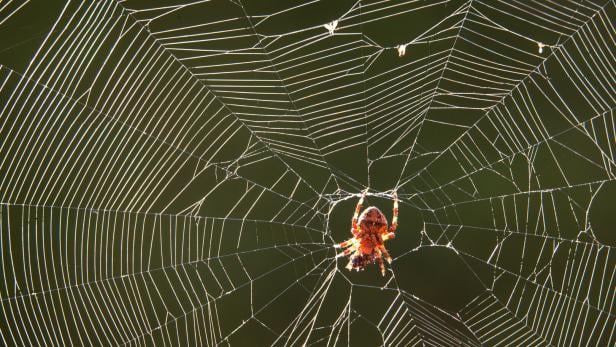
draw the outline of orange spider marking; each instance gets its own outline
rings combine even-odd
[[[341,243],[335,245],[336,248],[346,248],[343,252],[338,254],[337,257],[346,256],[350,254],[349,262],[346,267],[350,270],[354,269],[358,271],[362,270],[371,263],[378,262],[383,276],[385,276],[385,266],[382,259],[384,256],[388,263],[392,263],[392,259],[384,245],[384,241],[394,238],[398,222],[398,196],[394,192],[394,202],[392,223],[389,227],[386,217],[377,207],[371,206],[367,208],[360,214],[365,196],[367,191],[364,191],[356,207],[352,220],[352,230],[353,237]]]

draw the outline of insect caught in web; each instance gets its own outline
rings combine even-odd
[[[335,30],[337,29],[338,21],[339,20],[335,20],[331,22],[323,25],[328,31],[329,33],[329,35],[333,35]]]
[[[377,207],[373,206],[368,207],[360,214],[363,202],[366,195],[366,191],[364,191],[356,207],[352,220],[352,230],[353,237],[339,244],[334,245],[337,248],[346,248],[343,252],[338,254],[337,257],[351,255],[346,268],[350,270],[354,269],[359,271],[376,261],[379,265],[383,276],[385,276],[385,266],[383,262],[383,256],[391,265],[392,259],[384,245],[385,241],[394,238],[394,233],[397,227],[398,213],[398,197],[396,193],[393,194],[394,201],[392,223],[389,227],[386,217]]]

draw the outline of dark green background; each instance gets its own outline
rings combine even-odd
[[[190,185],[190,190],[171,202],[192,175],[188,168],[179,169],[160,199],[133,210],[95,197],[87,187],[59,188],[58,199],[34,195],[1,194],[3,268],[23,254],[24,264],[36,268],[42,260],[27,257],[31,249],[63,254],[60,243],[42,241],[35,236],[62,239],[71,246],[97,251],[89,237],[104,239],[111,230],[121,230],[128,219],[135,227],[105,246],[115,259],[68,252],[75,262],[74,272],[54,284],[45,273],[18,267],[4,272],[15,277],[16,286],[2,285],[3,310],[8,313],[13,305],[24,305],[24,310],[36,309],[13,299],[31,296],[21,278],[43,283],[34,292],[55,293],[60,287],[91,283],[73,290],[101,306],[75,305],[84,315],[92,313],[120,325],[128,323],[104,308],[107,300],[117,295],[111,284],[127,286],[122,274],[135,275],[133,292],[158,289],[163,299],[135,315],[150,325],[132,327],[107,344],[139,337],[152,326],[167,325],[166,332],[154,331],[145,343],[194,343],[198,340],[186,331],[208,331],[209,326],[194,327],[213,318],[189,314],[185,322],[168,324],[169,318],[186,314],[187,304],[214,299],[217,325],[231,345],[266,345],[286,342],[288,324],[303,310],[319,309],[311,343],[324,345],[333,329],[340,329],[338,345],[383,345],[377,326],[392,304],[403,305],[418,322],[419,330],[434,327],[430,320],[440,316],[441,324],[459,332],[458,343],[476,345],[482,341],[459,322],[439,310],[455,316],[467,303],[488,291],[505,303],[510,295],[528,301],[533,291],[510,293],[517,280],[524,278],[533,283],[546,283],[546,273],[532,274],[533,265],[543,264],[552,268],[556,288],[582,302],[586,296],[563,284],[568,266],[583,264],[585,252],[604,246],[601,253],[614,248],[615,205],[614,156],[607,165],[611,173],[583,158],[599,163],[614,141],[613,103],[604,122],[592,123],[608,134],[596,143],[583,136],[561,117],[541,94],[551,82],[581,122],[596,116],[553,59],[544,62],[550,81],[539,82],[544,89],[528,86],[542,120],[558,142],[549,140],[534,153],[523,151],[473,175],[471,180],[459,179],[471,165],[460,161],[462,152],[439,154],[485,114],[481,109],[429,110],[425,117],[433,120],[402,139],[399,152],[384,159],[385,146],[368,144],[326,157],[332,174],[341,180],[337,191],[322,170],[288,158],[288,162],[305,180],[324,194],[316,200],[308,187],[301,186],[294,198],[316,206],[310,215],[297,205],[297,215],[284,207],[284,195],[260,197],[256,190],[247,193],[241,180],[230,179],[215,191],[213,187],[226,173],[214,170]],[[386,245],[395,260],[385,278],[381,277],[376,264],[359,273],[346,271],[346,258],[334,260],[333,244],[349,238],[350,221],[360,190],[371,187],[365,206],[376,205],[391,219],[392,201],[389,194],[399,180],[415,177],[397,189],[402,199],[397,237]],[[63,1],[32,1],[0,27],[0,62],[3,81],[10,70],[14,73],[0,96],[0,106],[12,102],[9,88],[17,88],[17,79],[24,77],[35,92],[47,89],[23,74],[65,5]],[[426,30],[463,4],[460,0],[361,26],[361,31],[384,47],[389,47],[363,78],[385,73],[404,61],[419,59],[450,48],[473,51],[467,42],[450,40],[410,46],[401,61],[391,48]],[[325,1],[261,26],[264,33],[280,33],[332,21],[353,6],[354,1]],[[163,21],[151,23],[153,30],[222,17],[231,9],[227,1],[176,13]],[[79,118],[90,111],[95,115],[83,122],[113,124],[108,133],[129,134],[131,129],[106,119],[106,112],[61,91],[50,92],[77,107],[65,116]],[[502,139],[488,144],[479,133],[468,130],[467,152],[497,158],[496,150],[508,148]],[[112,253],[123,245],[146,245],[154,234],[161,251],[152,255],[146,265],[136,252]],[[260,183],[278,179],[281,171],[268,162],[264,166],[239,172]],[[450,66],[439,76],[439,88],[459,91],[453,80],[473,82]],[[283,7],[279,2],[243,1],[247,13],[272,13]],[[226,144],[216,158],[235,158],[245,147],[245,137],[239,136]],[[513,31],[531,35],[533,30],[495,10],[489,14]],[[491,38],[534,52],[537,46],[522,38],[500,33]],[[218,254],[201,254],[184,241],[188,239],[218,244]],[[0,325],[5,340],[12,329],[24,329],[35,335],[38,328],[19,327],[20,322],[2,317]],[[267,220],[281,210],[286,222],[240,222],[256,200],[249,218]],[[607,254],[603,270],[595,270],[613,284],[614,256]],[[82,196],[83,205],[61,205],[62,209],[50,208],[70,194]],[[511,237],[501,245],[497,270],[485,261],[504,237]],[[524,127],[525,117],[517,115],[510,99],[502,106],[512,110],[512,124]],[[93,65],[110,74],[115,65],[96,55]],[[331,326],[351,302],[349,325]],[[453,101],[446,95],[435,99],[464,107],[477,107],[476,101]],[[85,325],[82,330],[94,335],[99,327],[115,336],[117,327]],[[532,37],[543,42],[556,42],[559,36],[541,31]],[[65,307],[66,320],[83,320],[67,309],[69,300],[51,296]],[[207,195],[194,217],[185,217],[188,206]],[[331,281],[318,304],[309,301],[322,284]],[[159,138],[139,135],[126,141],[159,144]],[[554,207],[554,216],[539,219],[540,201],[543,197],[546,210]],[[187,291],[180,283],[202,284],[208,293]],[[545,197],[520,193],[519,187],[547,191]],[[554,239],[564,241],[560,251],[545,255]],[[29,124],[16,112],[3,114],[11,122]],[[137,9],[148,6],[148,1],[129,1],[122,6]],[[101,181],[100,191],[113,190],[120,181]],[[3,150],[2,157],[24,158],[21,150]],[[591,286],[589,298],[614,297]],[[124,303],[138,305],[129,294],[115,302],[116,309]],[[288,197],[295,183],[291,178],[282,181]],[[593,236],[582,233],[587,212]],[[533,237],[537,220],[546,226],[544,233]],[[528,156],[536,154],[532,175],[528,177]],[[81,342],[78,329],[61,331]],[[36,177],[25,175],[18,183],[29,186]],[[52,327],[54,312],[39,315]],[[392,139],[401,138],[401,127],[386,135]],[[527,59],[523,53],[503,52],[516,59]],[[508,236],[501,230],[505,225],[519,233]],[[490,48],[490,38],[472,37]],[[477,123],[481,129],[491,129],[487,120]],[[613,306],[605,318],[613,326]],[[568,183],[561,176],[555,162],[565,171]],[[138,31],[143,40],[151,39],[150,33]],[[366,124],[367,136],[378,128]],[[243,204],[234,212],[231,207],[240,199]],[[587,325],[582,332],[590,335],[594,327]],[[0,167],[2,179],[12,172]],[[212,278],[229,276],[228,284]],[[110,142],[108,146],[120,148],[123,142]],[[506,216],[493,209],[500,203]],[[189,158],[197,170],[202,162]],[[111,269],[102,271],[101,258]],[[212,82],[205,76],[202,82],[206,87]],[[100,72],[90,70],[86,80]],[[460,126],[443,126],[441,122],[455,123]],[[572,50],[572,58],[585,61]],[[200,155],[198,147],[187,149]],[[407,151],[416,139],[412,154]],[[334,266],[339,270],[328,277]],[[475,197],[467,194],[477,188]],[[241,229],[241,242],[235,237]],[[311,324],[307,318],[298,324]]]

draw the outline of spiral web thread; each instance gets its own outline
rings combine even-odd
[[[8,345],[79,344],[94,345],[159,344],[240,345],[255,337],[274,345],[358,345],[354,331],[372,333],[379,345],[613,345],[616,324],[614,306],[615,267],[614,242],[592,223],[596,198],[613,187],[616,176],[614,33],[614,1],[356,1],[330,12],[318,11],[319,1],[261,6],[255,1],[171,1],[166,5],[130,1],[68,1],[24,72],[0,65],[0,148],[1,340]],[[368,186],[370,196],[388,198],[397,190],[403,207],[418,209],[424,218],[422,230],[405,230],[402,212],[399,232],[420,232],[421,242],[396,255],[383,285],[359,284],[336,261],[328,220],[338,203],[355,198]],[[456,312],[443,309],[399,286],[397,261],[431,247],[448,249],[463,261],[485,290]],[[16,0],[0,3],[0,26],[10,25],[20,11],[35,4]],[[407,24],[429,12],[437,19],[417,33]],[[373,31],[390,26],[404,39],[392,44]],[[376,297],[368,312],[357,295]],[[332,34],[323,26],[338,20]],[[385,166],[396,177],[382,178]],[[407,50],[398,58],[399,44]]]

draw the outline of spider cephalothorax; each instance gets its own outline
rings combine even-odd
[[[344,256],[352,254],[347,265],[348,270],[362,270],[368,265],[376,261],[379,263],[383,277],[385,274],[385,268],[383,262],[382,255],[390,264],[392,260],[384,245],[385,241],[394,237],[394,233],[397,227],[398,209],[398,201],[397,196],[394,192],[394,203],[392,223],[391,227],[388,227],[388,223],[384,214],[376,207],[370,206],[359,215],[366,193],[364,191],[356,207],[354,215],[352,219],[352,238],[334,246],[338,248],[347,248],[337,256]]]

